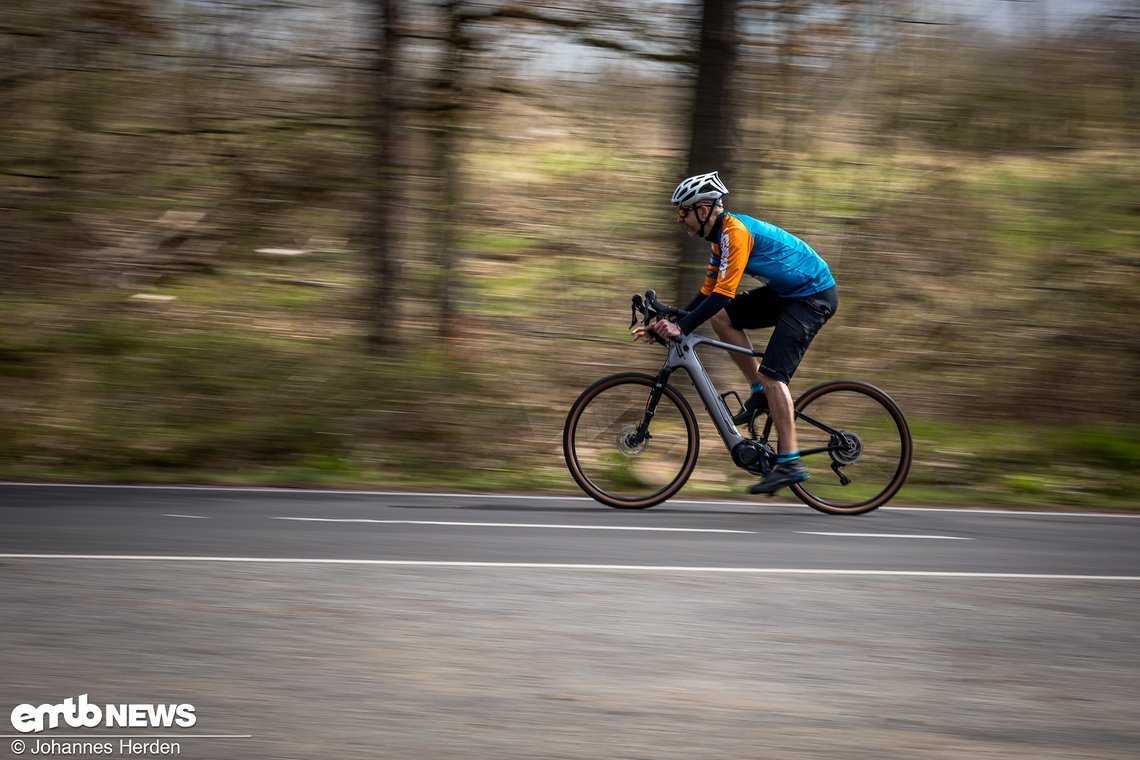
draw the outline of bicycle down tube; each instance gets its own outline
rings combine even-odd
[[[749,439],[739,434],[728,410],[725,404],[716,391],[695,350],[696,346],[705,344],[721,349],[758,356],[756,352],[743,347],[693,334],[682,336],[680,340],[673,343],[662,370],[664,376],[660,382],[666,382],[669,375],[677,369],[684,369],[691,379],[701,399],[726,447],[730,451],[740,443]]]

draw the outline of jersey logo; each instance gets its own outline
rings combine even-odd
[[[729,238],[726,231],[722,231],[719,248],[720,252],[719,274],[721,279],[723,279],[727,270],[729,255]]]

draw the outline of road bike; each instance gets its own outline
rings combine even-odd
[[[762,357],[763,353],[691,333],[671,341],[657,340],[670,350],[657,376],[639,372],[623,372],[602,378],[585,389],[570,408],[563,432],[563,450],[570,474],[585,493],[601,503],[617,509],[647,509],[668,500],[683,487],[696,466],[700,447],[699,428],[692,406],[669,380],[677,369],[685,370],[735,465],[757,477],[767,474],[775,464],[776,452],[770,441],[774,423],[764,411],[752,414],[744,424],[747,435],[739,433],[727,402],[731,396],[742,410],[744,405],[735,390],[719,394],[697,355],[696,348],[706,346]],[[811,479],[789,486],[795,496],[810,507],[832,515],[857,515],[876,509],[894,497],[905,482],[913,456],[912,438],[906,418],[898,404],[882,390],[862,381],[838,380],[817,385],[800,396],[794,404],[800,455],[812,474]],[[641,316],[646,327],[655,319],[681,317],[687,312],[658,302],[653,290],[633,295],[631,328]]]

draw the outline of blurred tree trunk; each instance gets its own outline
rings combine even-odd
[[[461,259],[457,232],[462,226],[460,179],[458,165],[459,132],[463,121],[463,77],[467,58],[472,44],[462,12],[464,0],[443,0],[441,7],[446,28],[442,58],[435,86],[436,94],[433,110],[436,118],[431,128],[434,147],[435,170],[438,182],[437,239],[438,288],[435,295],[439,310],[438,332],[445,339],[454,336],[458,314],[455,291],[457,273]]]
[[[686,176],[718,170],[731,191],[732,187],[732,150],[736,135],[736,116],[731,87],[736,67],[738,38],[737,31],[738,0],[704,0],[698,55],[698,65],[691,123],[690,148]],[[704,277],[708,255],[707,243],[685,237],[679,246],[675,270],[674,297],[682,306],[699,287]]]
[[[371,204],[371,238],[369,248],[371,282],[369,310],[370,322],[369,340],[374,352],[396,342],[397,305],[395,296],[398,276],[398,244],[393,239],[397,226],[400,187],[396,140],[400,107],[397,78],[397,72],[400,49],[399,21],[402,0],[376,0],[376,51],[372,66],[372,111],[370,128],[373,146],[373,196]]]
[[[800,107],[798,90],[796,86],[794,60],[800,53],[801,14],[804,10],[804,4],[795,0],[785,1],[779,4],[777,11],[780,21],[780,40],[777,51],[777,72],[781,105],[780,112],[782,119],[780,145],[782,150],[787,154],[795,149],[800,126],[797,117]]]
[[[58,284],[69,278],[63,273],[78,270],[85,249],[96,242],[91,208],[119,190],[118,184],[109,188],[108,176],[115,175],[118,182],[125,175],[123,154],[108,148],[107,125],[123,110],[117,94],[127,89],[134,74],[128,63],[142,40],[161,38],[165,32],[149,14],[148,5],[140,0],[62,0],[52,3],[17,3],[0,1],[0,215],[5,216],[0,244],[1,280]],[[68,284],[87,280],[76,276]]]

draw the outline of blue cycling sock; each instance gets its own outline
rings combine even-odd
[[[797,460],[800,458],[800,454],[798,450],[790,452],[779,453],[776,460],[777,464],[785,463]]]
[[[763,391],[763,383],[758,380],[751,383],[751,393],[758,393]]]

